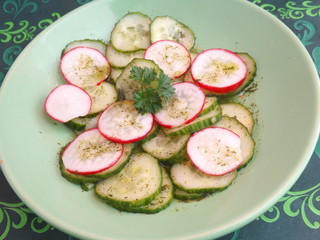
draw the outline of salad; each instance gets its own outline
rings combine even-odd
[[[181,201],[200,200],[231,185],[240,169],[246,166],[253,157],[255,144],[252,134],[254,123],[253,115],[248,108],[239,103],[225,101],[228,97],[240,94],[253,82],[256,72],[255,60],[247,53],[237,53],[227,49],[215,48],[200,50],[195,45],[195,33],[187,26],[171,16],[159,16],[152,19],[148,16],[139,12],[130,12],[122,17],[114,26],[108,44],[101,40],[85,39],[72,41],[63,49],[60,61],[60,71],[66,82],[53,89],[48,95],[44,103],[47,114],[54,119],[65,124],[78,135],[61,150],[59,161],[61,175],[67,180],[87,191],[92,190],[100,200],[121,211],[152,214],[166,209],[175,199]]]

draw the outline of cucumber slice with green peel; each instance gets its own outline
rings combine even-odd
[[[189,158],[198,169],[203,172],[209,175],[219,176],[224,175],[235,170],[240,166],[242,162],[241,147],[241,139],[237,134],[230,130],[225,128],[219,127],[208,127],[197,132],[192,135],[189,139],[187,145],[187,151]]]
[[[207,96],[205,99],[205,103],[203,108],[199,116],[204,115],[210,112],[217,106],[218,102],[218,98],[214,96]]]
[[[219,176],[213,176],[206,174],[202,172],[193,165],[192,162],[189,161],[184,163],[178,163],[172,166],[170,170],[170,176],[173,182],[174,186],[188,193],[194,193],[205,194],[212,193],[226,189],[229,185],[233,182],[237,175],[237,171],[236,170],[232,172],[225,175]]]
[[[136,142],[144,138],[148,135],[152,128],[154,123],[152,114],[148,113],[141,115],[137,110],[134,105],[134,100],[122,100],[124,101],[119,101],[112,104],[104,111],[99,118],[98,123],[98,128],[102,135],[106,138],[112,141],[123,144],[128,143]]]
[[[115,49],[114,48],[112,45],[108,45],[106,53],[106,56],[111,66],[111,67],[118,68],[123,68],[127,66],[134,58],[143,58],[144,56],[144,50],[140,50],[133,52],[120,52]]]
[[[111,167],[110,168],[103,171],[95,174],[89,175],[89,177],[104,179],[116,174],[120,172],[129,161],[131,156],[134,152],[136,148],[136,145],[132,143],[130,144],[123,144],[123,153],[119,160]]]
[[[91,177],[87,175],[82,175],[74,173],[69,172],[65,167],[61,158],[60,156],[59,163],[59,167],[62,178],[63,177],[70,182],[77,184],[94,183],[96,183],[100,181],[102,179],[98,178]]]
[[[117,80],[120,75],[122,74],[123,70],[122,68],[112,68],[111,71],[110,76],[110,78],[115,84]]]
[[[238,103],[222,103],[224,104],[220,104],[222,111],[222,115],[224,116],[233,117],[235,118],[243,124],[248,130],[251,135],[255,124],[252,113],[244,106],[242,104]]]
[[[85,175],[89,175],[101,172],[113,166],[121,157],[123,153],[123,145],[109,141],[101,135],[98,129],[91,129],[84,132],[79,135],[72,141],[66,146],[61,156],[63,163],[65,167],[69,172],[74,173]]]
[[[194,46],[195,42],[195,36],[193,32],[189,27],[177,20],[169,16],[157,16],[159,17],[155,17],[150,26],[150,31],[151,43],[155,42],[159,40],[172,40],[180,43],[184,45],[187,49],[191,49]]]
[[[160,127],[155,121],[151,130],[146,137],[139,141],[139,144],[142,144],[149,141],[157,136],[160,130]]]
[[[81,183],[80,185],[81,189],[85,191],[89,191],[93,189],[94,189],[96,184],[94,183]]]
[[[116,89],[114,85],[108,82],[102,82],[102,83],[98,85],[90,86],[83,87],[83,88],[90,96],[92,100],[92,105],[89,114],[95,114],[101,112],[106,109],[109,105],[117,101],[118,97],[118,94]]]
[[[82,88],[87,86],[98,85],[108,78],[111,68],[109,63],[105,56],[102,53],[95,49],[86,47],[76,47],[65,53],[62,57],[60,61],[60,70],[65,80],[69,83],[78,86]]]
[[[159,131],[159,132],[156,137],[155,137],[149,141],[145,142],[142,146],[143,150],[147,152],[156,158],[163,163],[168,164],[172,164],[178,162],[184,161],[186,157],[186,144],[190,136],[191,135],[173,136],[168,136],[163,133],[163,131]]]
[[[161,191],[159,194],[153,201],[146,205],[139,207],[125,208],[121,210],[123,211],[137,213],[155,214],[169,207],[173,200],[173,185],[171,180],[168,174],[165,169],[161,166],[162,174],[162,182]]]
[[[98,128],[98,122],[100,115],[101,114],[98,114],[96,115],[88,120],[88,121],[85,126],[85,129],[83,130],[88,130],[94,128]]]
[[[188,70],[191,64],[191,58],[189,53],[185,46],[177,42],[169,40],[160,40],[155,42],[146,49],[144,56],[145,59],[149,59],[154,61],[163,71],[166,75],[172,79],[177,79],[184,75]]]
[[[196,119],[189,123],[178,127],[170,128],[162,128],[163,131],[166,135],[171,136],[178,136],[188,134],[190,134],[207,127],[213,126],[215,122],[216,122],[221,119],[222,116],[222,112],[219,104],[217,104],[213,110],[206,114],[201,115],[196,118]]]
[[[130,12],[122,17],[115,25],[111,33],[110,39],[112,45],[117,51],[124,52],[132,52],[140,50],[145,49],[150,45],[149,26],[150,28],[151,19],[146,15],[139,12]]]
[[[137,58],[133,60],[132,60],[123,71],[116,81],[116,87],[119,91],[122,98],[123,99],[128,99],[132,100],[134,96],[134,93],[141,88],[141,84],[139,82],[129,78],[129,77],[131,73],[131,69],[134,67],[149,68],[153,69],[158,73],[156,74],[160,74],[162,71],[157,64],[156,64],[151,60],[149,60],[141,58]]]
[[[233,92],[233,94],[237,94],[239,93],[249,86],[253,81],[255,76],[256,76],[257,68],[256,63],[253,57],[247,53],[242,52],[238,52],[237,55],[243,60],[247,67],[248,73],[247,71],[247,75],[243,83],[238,89]]]
[[[154,117],[158,124],[164,127],[171,128],[180,126],[191,122],[199,115],[203,108],[205,101],[205,96],[203,92],[199,87],[192,83],[188,82],[180,82],[172,84],[175,89],[175,94],[170,101],[166,102],[161,110],[154,114]]]
[[[104,55],[106,54],[107,44],[104,42],[100,40],[86,39],[82,39],[84,40],[76,40],[69,43],[66,46],[63,50],[62,53],[62,55],[66,53],[68,51],[76,47],[88,47],[96,49]]]
[[[183,190],[176,188],[174,188],[174,198],[181,201],[188,201],[197,200],[201,200],[207,197],[208,195],[209,194],[195,193],[189,193]]]
[[[90,117],[77,117],[79,118],[75,118],[65,123],[65,125],[69,127],[72,130],[77,132],[81,132],[81,131],[85,130],[86,127],[88,123],[91,119]]]
[[[241,140],[241,147],[242,163],[239,168],[239,169],[247,165],[252,158],[254,154],[255,147],[255,143],[251,135],[248,130],[241,122],[234,118],[223,116],[219,121],[214,124],[214,126],[221,127],[231,130],[239,136]]]
[[[112,206],[120,210],[126,208],[139,207],[150,203],[156,198],[161,191],[162,181],[162,174],[160,166],[157,159],[146,153],[137,153],[132,155],[129,162],[119,173],[108,178],[98,183],[95,190],[98,197],[108,203]]]

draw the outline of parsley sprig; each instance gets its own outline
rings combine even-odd
[[[135,92],[134,96],[135,104],[136,108],[140,114],[151,113],[155,113],[163,108],[163,103],[169,101],[174,94],[174,89],[171,83],[171,79],[163,73],[157,74],[156,69],[144,67],[144,68],[134,66],[131,70],[129,78],[139,82],[141,86],[141,88]]]

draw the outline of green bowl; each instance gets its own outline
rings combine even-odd
[[[263,213],[288,191],[298,178],[307,164],[315,146],[319,131],[320,118],[319,113],[319,85],[317,73],[310,57],[301,43],[287,27],[274,17],[247,1],[233,0],[174,0],[149,1],[145,0],[98,0],[81,7],[59,20],[39,35],[20,55],[8,73],[1,89],[0,100],[0,153],[3,160],[2,169],[10,184],[19,196],[34,212],[57,228],[79,238],[92,239],[206,239],[219,237],[245,225]],[[233,185],[226,190],[202,201],[190,203],[181,203],[175,202],[167,209],[157,214],[151,215],[123,213],[109,207],[95,198],[93,192],[84,192],[61,177],[58,169],[57,154],[60,148],[73,138],[72,134],[62,125],[48,118],[43,109],[44,100],[51,89],[63,82],[58,69],[58,64],[61,51],[68,42],[79,39],[90,38],[107,40],[116,21],[128,11],[140,11],[152,17],[159,15],[171,15],[191,27],[197,36],[197,44],[203,48],[222,48],[250,53],[257,60],[258,72],[256,79],[259,88],[246,99],[246,104],[256,104],[258,123],[253,134],[257,144],[256,153],[251,163],[241,172]]]

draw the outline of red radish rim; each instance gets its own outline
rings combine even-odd
[[[44,109],[47,114],[53,119],[59,122],[64,123],[69,121],[64,121],[57,118],[53,116],[48,112],[47,108],[47,104],[50,96],[54,91],[62,86],[72,86],[77,88],[81,90],[89,97],[90,101],[90,106],[88,112],[86,114],[80,116],[85,116],[85,115],[89,114],[89,113],[91,109],[92,103],[92,99],[91,97],[85,90],[78,86],[73,84],[63,84],[61,85],[60,85],[51,90],[50,92],[47,96],[44,103]],[[81,117],[79,116],[74,117],[76,118],[77,117]],[[69,122],[71,120],[70,118]]]
[[[228,131],[232,133],[240,139],[240,136],[234,132],[229,129],[223,127],[219,127],[211,126],[213,127],[208,127],[200,130],[192,134],[189,139],[187,143],[187,153],[188,157],[190,160],[194,165],[194,166],[202,172],[208,175],[215,176],[222,176],[232,172],[241,166],[241,165],[243,161],[239,161],[239,164],[234,166],[234,167],[229,169],[228,171],[224,172],[221,174],[211,174],[207,172],[200,168],[199,168],[198,164],[196,164],[193,160],[190,155],[189,150],[188,144],[190,139],[192,139],[192,137],[203,131],[207,129],[223,129]]]
[[[90,175],[102,172],[110,168],[118,162],[122,156],[124,151],[124,147],[125,146],[121,145],[121,153],[117,159],[111,163],[106,167],[95,171],[88,171],[84,172],[80,171],[74,171],[67,168],[65,169],[69,172],[74,174],[83,175]],[[63,159],[63,156],[66,150],[81,134],[91,131],[96,130],[100,133],[101,132],[97,129],[99,128],[94,128],[86,130],[76,137],[70,142],[67,144],[63,151],[61,155],[61,159]],[[104,137],[102,134],[100,135]],[[108,140],[107,138],[106,140]]]
[[[217,48],[211,48],[213,49],[208,49],[203,51],[197,55],[193,61],[191,66],[190,69],[190,73],[193,80],[195,82],[202,88],[211,92],[216,93],[229,93],[238,89],[243,83],[248,73],[248,70],[246,65],[244,61],[234,52],[227,49]],[[241,61],[245,67],[246,70],[244,76],[237,82],[236,82],[233,84],[222,87],[213,86],[205,84],[200,81],[197,81],[194,75],[192,70],[193,64],[200,55],[209,51],[213,51],[211,50],[217,50],[226,52],[231,54],[235,56],[239,59],[240,63]]]
[[[73,83],[67,78],[62,70],[62,67],[61,67],[63,60],[63,56],[64,56],[72,51],[76,50],[77,49],[82,48],[91,49],[97,52],[105,59],[108,66],[108,73],[104,79],[99,82],[98,82],[94,85],[100,85],[100,84],[108,79],[110,75],[111,71],[111,66],[108,60],[105,55],[104,55],[98,50],[94,48],[82,46],[78,46],[78,47],[71,48],[71,49],[64,53],[61,57],[59,66],[60,70],[60,72],[66,82],[73,85],[77,86],[77,85]]]
[[[186,71],[181,74],[177,76],[173,77],[173,79],[177,79],[184,75],[190,68],[193,61],[192,60],[189,50],[182,44],[178,42],[171,40],[167,39],[169,40],[164,39],[163,40],[159,40],[154,42],[145,50],[144,54],[144,58],[147,59],[154,61],[153,59],[146,58],[146,55],[148,51],[148,49],[154,45],[159,43],[160,42],[172,42],[181,46],[185,49],[188,54],[190,60],[190,64],[188,68],[187,67]]]
[[[193,85],[200,90],[201,94],[203,94],[203,96],[204,100],[202,105],[199,111],[191,118],[187,120],[179,126],[181,126],[185,124],[187,124],[191,122],[200,115],[201,111],[202,111],[205,104],[205,97],[206,97],[202,89],[197,84],[192,82],[187,82],[188,81],[184,82],[177,82],[172,84],[174,87],[174,85],[183,84],[191,84]],[[177,126],[175,126],[166,124],[161,121],[157,118],[156,114],[153,114],[153,116],[156,122],[161,126],[167,128],[172,128]]]
[[[151,131],[153,127],[154,121],[154,117],[152,114],[152,123],[150,128],[147,132],[147,133],[142,136],[140,136],[136,138],[127,140],[123,140],[115,137],[110,136],[106,134],[101,131],[99,125],[100,119],[105,111],[106,111],[113,105],[118,103],[119,102],[127,101],[132,102],[136,102],[133,100],[129,100],[129,99],[127,100],[118,101],[116,102],[111,104],[99,115],[98,120],[98,129],[102,136],[103,136],[107,139],[114,142],[122,144],[126,144],[136,142],[145,138]]]

